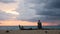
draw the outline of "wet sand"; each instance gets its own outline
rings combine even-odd
[[[60,34],[60,30],[10,30],[8,31],[4,30],[0,30],[0,34]]]

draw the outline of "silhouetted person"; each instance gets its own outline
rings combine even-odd
[[[25,27],[21,26],[21,30],[24,30],[24,28]]]
[[[20,28],[25,28],[23,26]]]
[[[39,19],[38,21],[38,29],[42,29],[42,25]]]
[[[19,24],[19,29],[21,29],[21,26]]]

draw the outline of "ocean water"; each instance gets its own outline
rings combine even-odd
[[[0,30],[19,30],[19,27],[17,26],[0,26]],[[59,29],[60,31],[60,26],[43,26],[42,28],[54,29]],[[36,26],[24,26],[25,29],[32,28],[32,29],[36,29],[38,27]]]

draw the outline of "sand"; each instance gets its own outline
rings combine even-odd
[[[0,30],[0,34],[60,34],[60,30],[10,30],[8,31],[4,30]]]

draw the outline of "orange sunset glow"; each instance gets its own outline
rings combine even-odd
[[[32,23],[34,22],[23,21],[11,20],[6,20],[4,21],[0,21],[1,25],[0,23],[0,26],[16,26],[20,25],[27,26],[36,26],[38,24],[36,22]]]
[[[17,25],[26,26],[37,26],[37,22],[32,22],[26,21],[14,20],[3,20],[5,21],[0,21],[0,26],[19,26]],[[49,26],[54,25],[50,23],[45,23],[47,22],[43,23],[42,22],[42,26]],[[55,25],[57,25],[57,24],[53,24]]]

